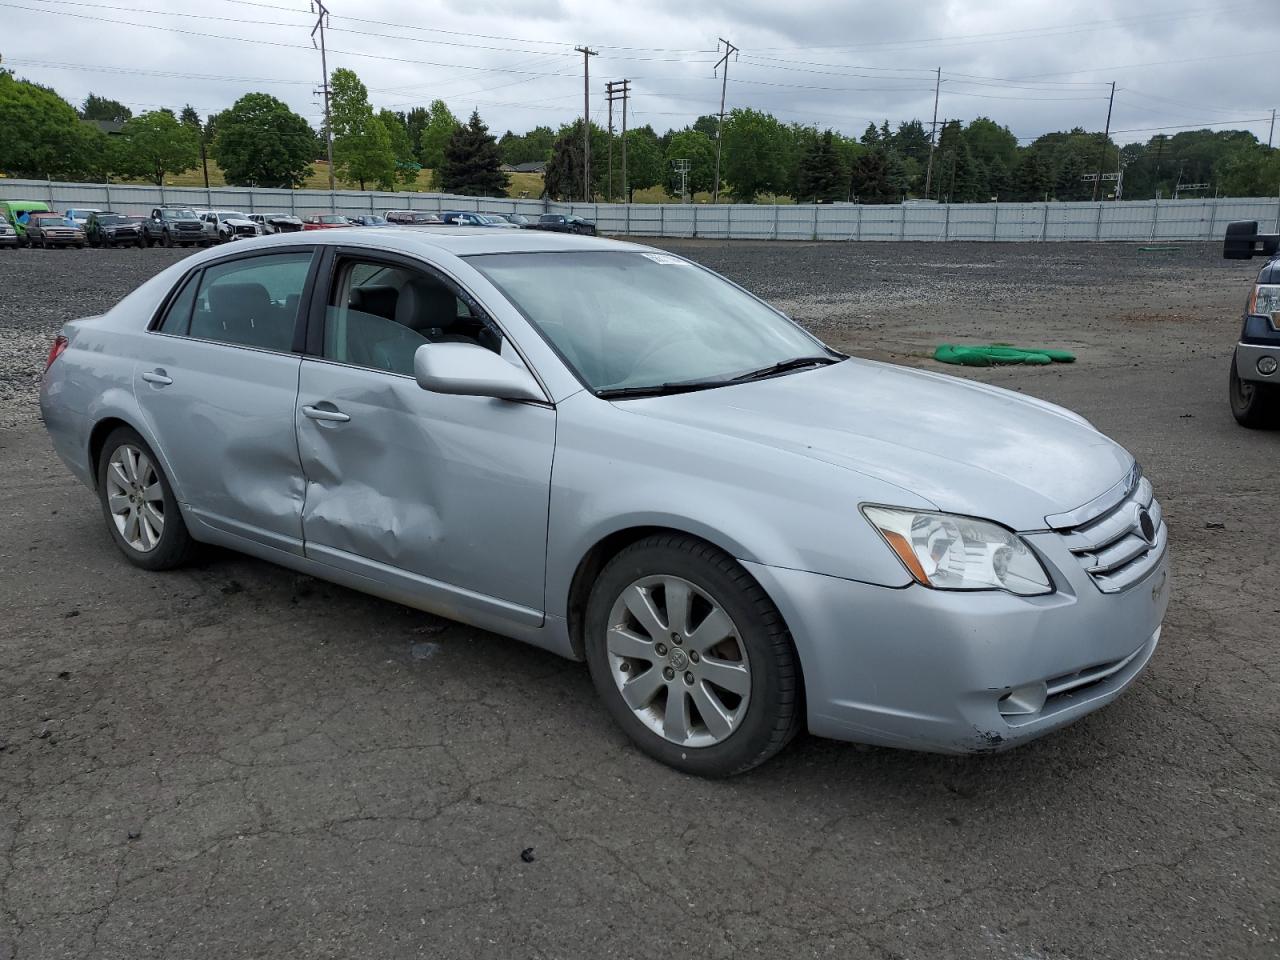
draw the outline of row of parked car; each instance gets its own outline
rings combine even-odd
[[[597,232],[595,224],[575,215],[545,214],[536,219],[515,213],[485,213],[458,211],[436,214],[423,211],[393,210],[381,215],[349,216],[326,214],[302,218],[286,213],[246,213],[234,210],[179,207],[156,207],[146,216],[92,208],[71,208],[58,213],[39,201],[0,201],[0,247],[137,246],[205,246],[275,233],[363,226],[468,226],[499,229],[534,229],[594,236]]]

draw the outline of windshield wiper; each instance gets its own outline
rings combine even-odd
[[[662,396],[694,391],[722,386],[729,382],[723,379],[695,380],[636,386],[603,389],[595,391],[595,395],[602,399],[613,399]]]
[[[827,365],[839,362],[848,357],[834,352],[833,354],[791,358],[760,369],[725,378],[691,380],[639,386],[608,388],[595,391],[596,396],[602,399],[611,399],[662,396],[714,388],[763,378],[810,366]]]
[[[759,379],[811,366],[826,365],[834,364],[846,358],[842,355],[814,355],[816,356],[797,357],[786,360],[755,370],[735,376],[724,382],[735,383]]]

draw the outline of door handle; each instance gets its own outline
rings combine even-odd
[[[148,371],[141,374],[141,380],[161,386],[171,385],[174,381],[161,370]]]
[[[351,420],[350,416],[336,409],[328,409],[311,405],[303,405],[301,408],[303,415],[314,420],[336,422],[347,422]]]

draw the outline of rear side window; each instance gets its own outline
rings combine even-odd
[[[198,275],[192,275],[185,280],[182,288],[170,303],[158,328],[160,332],[172,335],[187,336],[198,283]]]
[[[288,353],[292,347],[294,331],[312,258],[311,252],[261,256],[214,265],[205,269],[200,276],[188,334],[195,338]]]

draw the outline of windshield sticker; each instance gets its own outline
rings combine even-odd
[[[644,253],[643,256],[658,264],[684,266],[689,264],[685,261],[677,257],[665,254],[655,253]]]

